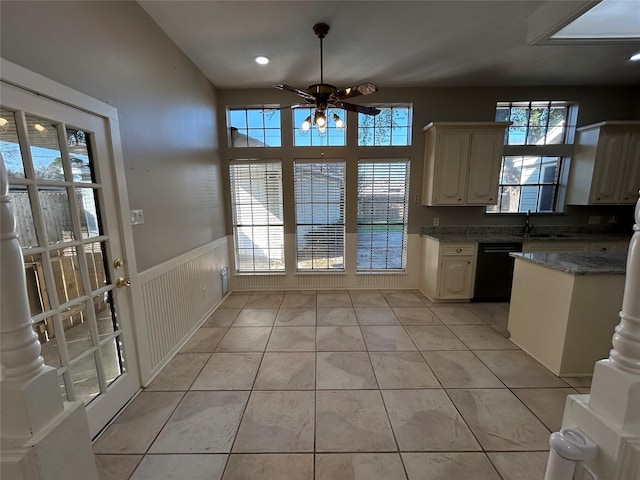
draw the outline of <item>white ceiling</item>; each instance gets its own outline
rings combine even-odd
[[[280,82],[301,88],[320,81],[319,41],[313,34],[312,25],[323,21],[332,27],[324,43],[324,80],[341,88],[369,80],[381,87],[534,85],[640,85],[640,62],[627,61],[631,54],[640,51],[640,40],[611,43],[560,45],[543,42],[549,35],[597,2],[576,0],[530,1],[520,0],[424,1],[173,1],[139,1],[146,11],[218,88],[261,88]],[[257,55],[266,55],[272,60],[268,66],[259,66],[252,59]],[[536,39],[543,43],[531,44]]]

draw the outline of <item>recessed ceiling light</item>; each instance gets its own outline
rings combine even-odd
[[[631,62],[632,61],[640,61],[640,52],[638,52],[634,54],[630,57]]]
[[[265,65],[269,63],[269,58],[265,56],[256,56],[254,60],[255,60],[255,62],[261,65]]]

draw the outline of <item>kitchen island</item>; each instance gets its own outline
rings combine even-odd
[[[558,376],[587,376],[592,374],[595,362],[608,357],[615,326],[619,323],[619,313],[622,303],[626,265],[626,253],[547,252],[543,253],[512,253],[515,263],[508,327],[511,340]]]

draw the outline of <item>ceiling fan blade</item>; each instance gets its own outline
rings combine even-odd
[[[298,95],[303,98],[304,98],[309,101],[315,102],[316,98],[312,95],[307,92],[285,84],[273,84],[273,87],[283,90],[289,91]]]
[[[337,101],[362,95],[366,95],[374,93],[378,90],[377,86],[370,82],[368,82],[344,89],[339,90],[331,95],[331,99]]]
[[[345,110],[374,116],[379,114],[381,111],[380,109],[373,107],[352,104],[344,102],[338,101],[340,102],[333,102],[334,105],[339,108],[345,109]]]

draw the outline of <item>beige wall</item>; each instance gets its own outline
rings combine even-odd
[[[273,104],[287,105],[297,103],[297,96],[274,89],[230,90],[219,90],[219,129],[221,141],[221,154],[225,162],[231,158],[280,158],[285,166],[292,163],[295,158],[319,158],[323,153],[325,158],[345,158],[348,164],[347,175],[356,178],[354,166],[358,158],[382,157],[395,158],[411,158],[409,233],[418,233],[420,226],[432,225],[434,217],[438,217],[441,225],[519,225],[524,223],[524,214],[498,215],[485,213],[485,207],[426,207],[413,203],[415,195],[421,195],[423,153],[424,143],[422,127],[433,121],[494,121],[496,101],[541,100],[565,100],[575,102],[579,105],[577,125],[580,126],[605,120],[639,120],[638,109],[640,87],[605,86],[600,87],[556,87],[384,88],[370,97],[371,103],[412,103],[414,108],[413,129],[413,143],[412,147],[376,148],[339,147],[313,148],[292,147],[291,116],[286,113],[282,113],[283,135],[282,148],[227,149],[225,125],[225,110],[227,106]],[[569,207],[561,214],[542,214],[536,216],[535,223],[541,225],[586,225],[590,215],[599,215],[603,224],[608,222],[609,216],[614,215],[619,219],[620,225],[626,232],[633,219],[633,207]],[[292,198],[292,180],[284,168],[285,214],[286,218],[294,218],[293,205],[286,203],[287,197]],[[348,143],[356,145],[356,114],[350,114],[347,127]],[[354,220],[346,225],[347,232],[355,233],[356,225]],[[295,225],[288,223],[285,227],[286,233],[294,233]],[[347,204],[350,197],[347,190]]]
[[[224,205],[217,137],[215,88],[151,19],[136,2],[12,2],[3,0],[0,5],[1,25],[1,55],[8,60],[112,105],[118,109],[131,209],[144,209],[145,224],[133,227],[138,269],[143,270],[222,237],[227,233],[224,223]]]

